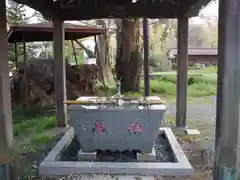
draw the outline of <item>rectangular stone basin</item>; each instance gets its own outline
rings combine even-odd
[[[111,175],[110,178],[114,175],[124,176],[122,179],[126,180],[128,176],[140,176],[140,179],[147,179],[156,180],[156,178],[151,176],[177,176],[175,177],[185,176],[191,174],[193,170],[185,155],[183,151],[170,128],[161,128],[159,132],[160,134],[164,133],[168,141],[170,146],[170,150],[173,154],[175,161],[173,162],[90,162],[86,161],[82,162],[76,161],[62,161],[61,158],[64,153],[72,143],[75,136],[76,135],[73,128],[71,126],[66,133],[62,138],[51,151],[40,165],[39,168],[39,175],[46,176],[59,176],[84,175],[88,174],[97,175]],[[105,179],[104,177],[99,179]],[[91,179],[90,177],[86,179]],[[137,179],[133,178],[131,179]]]
[[[74,129],[77,137],[81,145],[83,152],[92,152],[97,150],[101,150],[122,151],[128,150],[130,151],[135,150],[146,153],[152,151],[153,142],[155,140],[161,125],[161,121],[164,117],[164,113],[166,109],[166,105],[156,105],[142,106],[134,104],[126,104],[122,106],[118,107],[109,104],[107,105],[86,105],[88,106],[80,105],[70,105],[68,108],[68,112],[70,120],[70,124]]]

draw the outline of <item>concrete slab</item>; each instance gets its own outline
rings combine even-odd
[[[175,159],[175,163],[170,163],[142,162],[88,162],[60,161],[59,158],[61,154],[72,141],[74,137],[74,132],[73,128],[69,128],[69,129],[63,137],[52,150],[43,162],[39,165],[39,174],[45,176],[65,176],[73,174],[104,174],[119,175],[142,176],[158,175],[161,176],[183,176],[188,175],[192,172],[192,168],[179,144],[170,128],[161,128],[159,133],[165,133],[174,154]]]
[[[200,131],[196,129],[185,129],[185,133],[188,135],[200,135]]]
[[[78,155],[78,161],[95,161],[96,159],[96,154],[98,153],[94,152],[84,152],[81,150],[79,150]]]
[[[120,176],[112,175],[106,175],[90,174],[85,175],[79,174],[74,174],[70,176],[69,175],[68,179],[75,180],[162,180],[162,178],[161,177],[153,176],[134,176],[124,175]],[[65,179],[64,177],[63,179]]]
[[[179,136],[180,134],[180,136],[183,135],[192,135],[192,136],[196,135],[200,135],[200,131],[196,129],[192,129],[187,127],[186,128],[180,127],[172,127],[172,131],[173,131],[175,135]]]
[[[137,153],[137,160],[141,162],[149,162],[156,161],[156,155],[154,147],[151,153]]]

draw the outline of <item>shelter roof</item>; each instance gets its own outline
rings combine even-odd
[[[53,26],[51,22],[42,22],[44,23],[29,24],[25,24],[11,25],[8,32],[8,42],[12,43],[13,42],[21,42],[26,41],[24,42],[45,41],[53,41]],[[104,34],[105,30],[101,28],[92,27],[88,26],[84,26],[76,25],[68,23],[64,23],[65,31],[65,39],[68,40],[74,40],[83,38],[96,35],[103,34]]]
[[[212,0],[14,0],[15,2],[23,4],[28,6],[42,13],[44,17],[49,19],[54,18],[58,18],[64,20],[86,20],[90,19],[111,18],[139,18],[143,17],[154,18],[176,18],[182,16],[197,16],[200,10]]]
[[[218,54],[218,49],[216,48],[189,48],[188,51],[188,55],[197,56],[217,56]],[[177,49],[175,48],[173,48],[168,51],[168,55],[170,55],[170,54],[174,56],[178,55],[177,54]]]

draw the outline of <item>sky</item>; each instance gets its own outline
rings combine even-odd
[[[217,17],[218,15],[218,0],[213,0],[215,1],[210,2],[205,8],[201,10],[200,14],[204,15],[206,17]],[[203,24],[206,22],[203,20],[198,16],[198,17],[191,18],[190,22],[196,24]]]
[[[206,16],[217,16],[218,14],[218,0],[214,0],[216,1],[213,1],[210,3],[209,4],[206,8],[203,9],[201,13],[202,13]]]

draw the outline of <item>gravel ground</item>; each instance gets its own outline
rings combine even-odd
[[[182,139],[182,143],[180,143],[186,154],[189,160],[193,166],[195,170],[195,172],[192,178],[194,180],[208,180],[212,179],[212,169],[214,152],[215,136],[215,129],[216,107],[216,96],[206,98],[192,101],[188,103],[187,112],[188,126],[191,128],[198,129],[201,134],[193,138],[189,136],[180,137],[180,142]],[[176,103],[168,103],[168,109],[166,113],[166,117],[173,119],[175,119],[176,113]]]
[[[209,102],[210,103],[202,102],[204,100],[198,101],[200,102],[195,101],[187,104],[187,119],[196,120],[202,119],[207,120],[214,120],[216,116],[216,99],[213,95],[213,97],[206,98]],[[176,103],[168,103],[170,104],[167,104],[168,111],[167,109],[166,115],[170,117],[175,117],[176,115]]]

